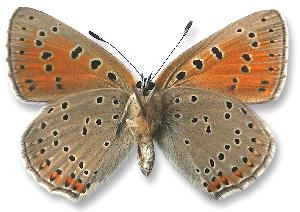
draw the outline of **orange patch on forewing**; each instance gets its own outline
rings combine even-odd
[[[234,40],[228,43],[221,44],[219,48],[223,53],[223,59],[218,60],[206,50],[199,58],[207,58],[203,60],[204,66],[203,70],[199,71],[193,69],[192,64],[188,64],[181,69],[186,70],[195,70],[189,74],[191,78],[182,83],[189,86],[202,86],[200,87],[216,90],[230,95],[234,95],[246,101],[251,101],[251,99],[261,100],[262,101],[266,100],[272,96],[278,82],[278,74],[280,62],[275,57],[273,61],[269,56],[270,50],[254,51],[250,46],[246,47],[242,50],[238,48],[229,52],[225,51],[232,45],[234,45],[236,41]],[[241,57],[243,53],[248,53],[252,59],[249,62],[245,61]],[[245,73],[241,71],[241,67],[245,65],[249,68],[249,72]],[[268,71],[269,67],[275,68],[272,72]],[[232,78],[236,78],[239,82],[234,83]],[[262,85],[262,81],[268,83]],[[235,89],[231,89],[231,86],[235,86]],[[262,87],[264,91],[258,91]]]
[[[128,86],[129,89],[135,87],[135,79],[131,74],[117,59],[100,47],[90,41],[81,42],[81,40],[75,41],[66,36],[59,34],[47,33],[47,37],[39,38],[36,31],[32,30],[27,30],[26,39],[22,42],[16,40],[11,44],[13,49],[12,53],[14,58],[13,69],[13,77],[22,96],[28,99],[38,101],[45,101],[78,92],[95,88],[120,87]],[[83,50],[76,59],[71,58],[71,53],[77,46],[81,46]],[[121,83],[118,84],[108,79],[107,74],[110,71],[114,72]],[[100,60],[101,64],[98,68],[93,70],[91,67],[91,61],[95,59]],[[53,55],[45,60],[41,58],[42,52],[49,52]],[[43,46],[35,46],[35,39],[42,40]],[[52,65],[52,70],[46,71],[45,65]],[[32,80],[32,83],[26,83],[26,80]],[[24,54],[19,54],[20,51],[24,51]]]
[[[158,78],[156,83],[158,89],[165,89],[169,87],[180,86],[189,86],[209,89],[237,98],[241,101],[247,103],[264,102],[273,98],[283,77],[282,70],[286,60],[283,54],[286,52],[284,27],[280,15],[273,11],[271,22],[261,23],[261,18],[252,16],[248,16],[241,20],[216,33],[205,40],[197,44],[185,52],[172,62]],[[176,75],[180,72],[185,72],[185,77],[176,81]],[[253,22],[257,18],[261,24],[260,28],[255,29]],[[216,51],[212,52],[212,48],[216,48],[222,53],[222,57],[216,55]],[[202,60],[202,65],[197,67],[193,62],[196,60]],[[241,32],[236,31],[239,27],[237,23],[241,23]],[[270,27],[274,29],[274,33],[269,32]],[[247,67],[242,70],[242,65]],[[247,26],[244,25],[248,22]]]
[[[96,78],[96,74],[91,72],[89,69],[89,65],[88,56],[83,56],[76,61],[71,59],[70,54],[71,51],[74,46],[71,42],[66,41],[62,36],[50,36],[45,39],[44,46],[41,48],[30,47],[25,50],[26,54],[18,56],[20,60],[29,60],[22,62],[18,62],[17,66],[24,64],[26,70],[18,72],[17,80],[20,84],[20,89],[22,93],[28,96],[45,95],[49,96],[54,95],[58,95],[62,92],[73,92],[70,90],[74,89],[73,93],[82,89],[78,85],[77,89],[75,84],[80,78],[80,85],[84,88],[89,89],[96,86],[97,79]],[[27,79],[32,79],[36,89],[30,93],[28,90],[28,85],[23,82]],[[46,51],[52,53],[52,57],[46,60],[41,59],[42,52]],[[60,77],[63,90],[56,89],[56,77]],[[45,65],[52,64],[53,70],[49,72],[45,71]],[[58,44],[57,46],[47,44],[49,41]],[[63,43],[63,47],[58,45]]]

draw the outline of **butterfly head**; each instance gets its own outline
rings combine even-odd
[[[151,78],[151,73],[150,76],[147,78],[143,77],[143,75],[141,75],[142,79],[136,83],[136,88],[137,88],[140,93],[141,91],[142,96],[149,96],[149,95],[154,88],[155,87],[155,83],[153,82]]]

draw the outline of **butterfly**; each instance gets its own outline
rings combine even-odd
[[[154,143],[158,146],[176,169],[192,183],[199,187],[208,197],[219,199],[227,196],[235,191],[242,190],[257,179],[271,161],[275,150],[275,140],[265,123],[249,108],[247,104],[265,103],[277,98],[280,94],[286,77],[287,59],[287,28],[279,12],[275,10],[267,10],[254,13],[233,23],[190,48],[173,61],[156,77],[138,79],[115,57],[99,45],[58,20],[42,12],[29,8],[18,8],[12,16],[9,28],[8,45],[8,61],[10,68],[10,74],[17,96],[27,103],[46,103],[37,117],[29,126],[22,138],[22,153],[29,171],[37,181],[49,190],[74,200],[84,198],[106,180],[119,166],[129,153],[133,146],[137,145],[139,166],[144,175],[149,176],[153,167],[155,158]]]

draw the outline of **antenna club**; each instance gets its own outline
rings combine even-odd
[[[187,33],[191,27],[193,23],[193,21],[188,21],[190,22],[186,25],[185,29],[185,33]]]
[[[106,42],[105,40],[95,33],[91,31],[89,31],[89,34],[94,38],[101,41]]]

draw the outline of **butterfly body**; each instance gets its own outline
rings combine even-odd
[[[140,94],[142,94],[141,96],[133,95],[132,96],[131,102],[129,102],[129,107],[128,116],[126,116],[126,122],[135,138],[135,141],[138,146],[138,162],[142,172],[147,176],[149,175],[153,167],[155,158],[153,142],[154,136],[153,138],[155,127],[157,121],[152,118],[153,117],[149,118],[149,111],[145,110],[144,106],[147,96],[144,96],[145,92],[142,90]],[[151,114],[154,114],[153,110],[151,110]],[[155,116],[158,118],[160,116]]]
[[[76,200],[84,197],[101,184],[116,170],[129,153],[133,146],[137,145],[139,166],[144,175],[149,176],[153,167],[155,158],[154,145],[158,146],[178,171],[210,197],[217,199],[224,197],[238,190],[242,190],[257,179],[269,164],[273,156],[275,148],[275,140],[267,126],[247,105],[271,101],[279,96],[286,76],[287,56],[287,29],[279,12],[275,10],[260,11],[235,22],[184,52],[160,73],[154,80],[150,77],[137,80],[121,62],[103,48],[60,21],[42,12],[29,8],[18,8],[12,17],[9,30],[8,57],[11,78],[17,95],[27,102],[42,102],[46,103],[41,112],[28,128],[22,138],[23,154],[28,169],[34,176],[36,180],[50,190]]]

